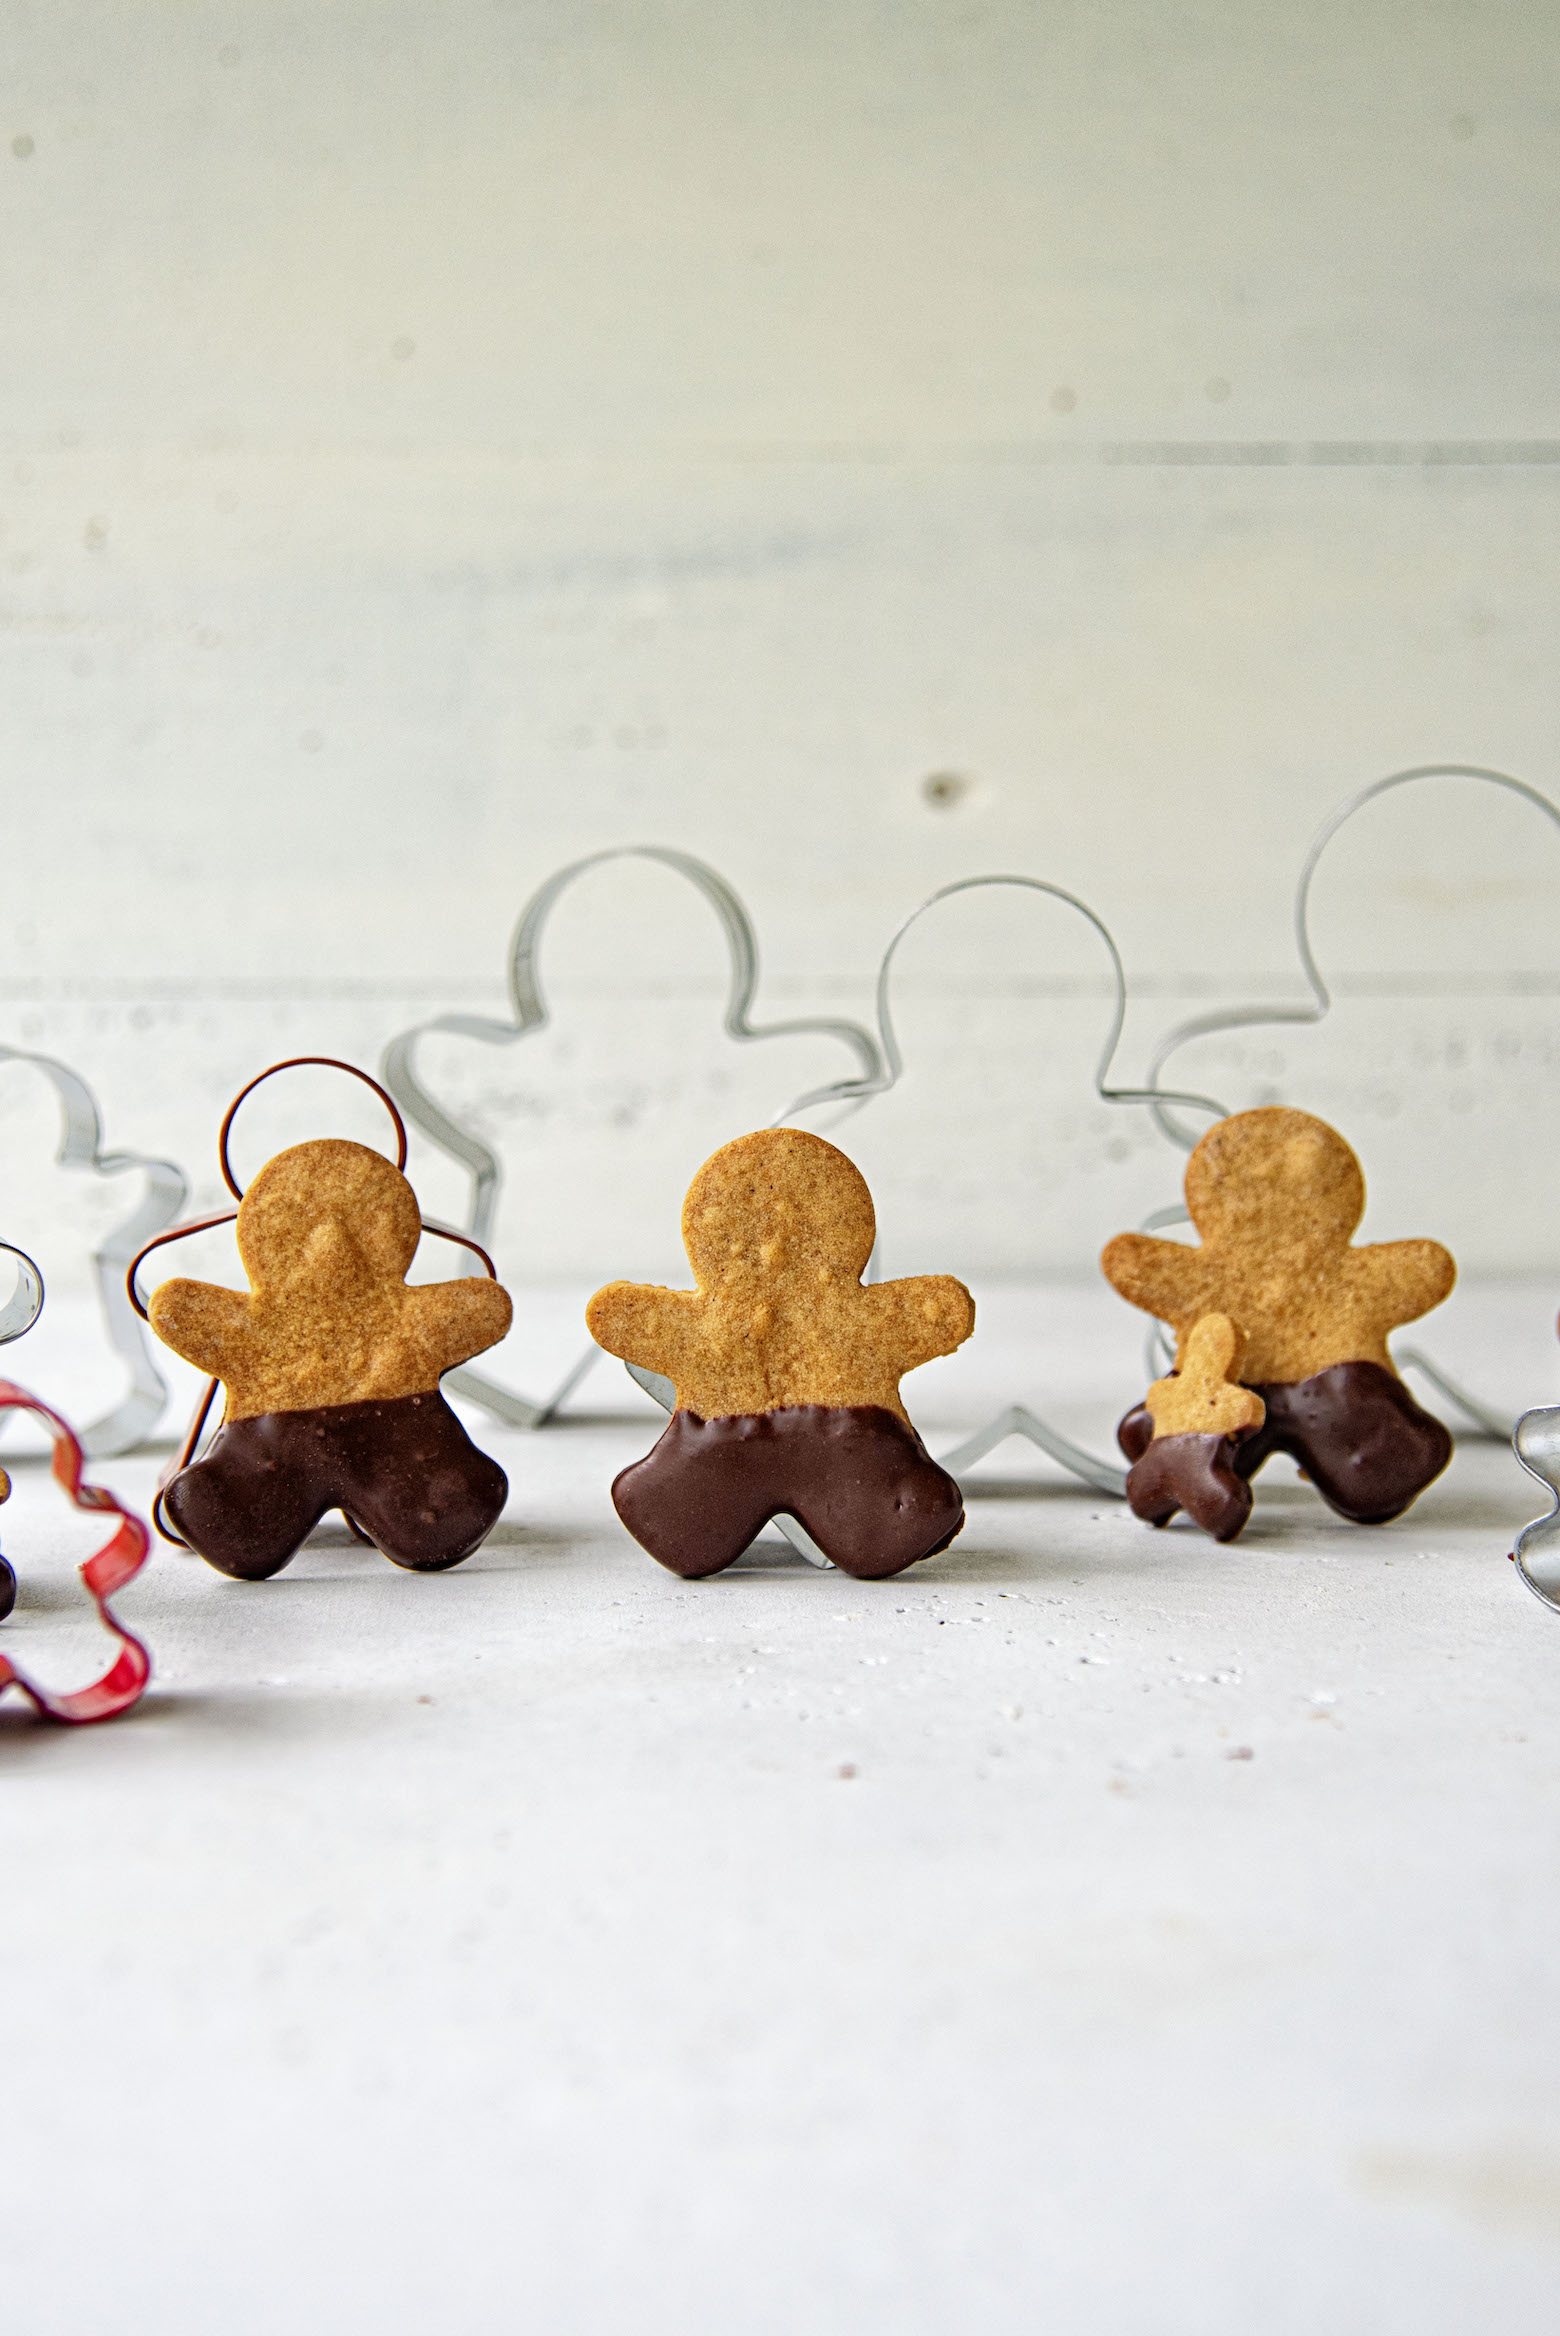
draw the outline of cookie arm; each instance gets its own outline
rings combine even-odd
[[[622,1360],[675,1379],[695,1328],[699,1294],[618,1281],[597,1291],[586,1307],[586,1323],[591,1335],[604,1350]]]
[[[1099,1260],[1105,1277],[1123,1298],[1162,1321],[1173,1324],[1213,1309],[1202,1304],[1200,1287],[1203,1277],[1203,1253],[1186,1245],[1128,1232],[1113,1238],[1105,1247]]]
[[[920,1276],[869,1286],[864,1292],[868,1320],[885,1345],[899,1370],[908,1371],[935,1357],[951,1354],[972,1333],[975,1316],[974,1302],[965,1286],[952,1276]]]
[[[440,1375],[494,1345],[507,1334],[513,1316],[509,1293],[494,1279],[472,1276],[437,1283],[414,1285],[408,1293],[415,1313],[419,1335]]]
[[[1368,1245],[1351,1253],[1355,1272],[1373,1299],[1378,1299],[1388,1328],[1417,1320],[1448,1297],[1456,1281],[1456,1264],[1450,1252],[1434,1240],[1417,1239]]]
[[[225,1381],[250,1330],[250,1301],[245,1295],[221,1286],[180,1278],[159,1286],[148,1303],[148,1318],[158,1338],[174,1352],[209,1375]]]

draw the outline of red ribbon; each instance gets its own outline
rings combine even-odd
[[[110,1669],[92,1685],[70,1694],[56,1695],[31,1681],[0,1652],[0,1694],[14,1684],[42,1716],[72,1725],[112,1718],[131,1708],[140,1699],[152,1671],[148,1649],[115,1618],[108,1601],[138,1573],[150,1547],[148,1527],[104,1488],[83,1482],[84,1456],[77,1438],[65,1421],[37,1398],[12,1383],[0,1379],[0,1410],[21,1409],[42,1420],[54,1439],[52,1473],[79,1510],[111,1513],[121,1521],[110,1540],[80,1567],[81,1577],[104,1625],[120,1642],[120,1650]]]

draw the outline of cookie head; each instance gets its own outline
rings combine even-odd
[[[805,1131],[783,1128],[757,1132],[728,1143],[705,1163],[689,1188],[681,1220],[685,1246],[700,1288],[711,1289],[734,1277],[754,1275],[858,1283],[870,1257],[875,1237],[875,1216],[868,1187],[854,1164],[831,1144]]]
[[[251,1285],[282,1280],[326,1246],[349,1248],[370,1278],[402,1280],[418,1245],[422,1226],[416,1197],[405,1177],[383,1155],[346,1139],[323,1139],[294,1146],[276,1155],[251,1182],[238,1214],[235,1237]]]
[[[1300,1241],[1324,1250],[1346,1246],[1365,1210],[1365,1183],[1357,1158],[1342,1137],[1319,1118],[1287,1107],[1266,1107],[1230,1116],[1209,1130],[1194,1149],[1185,1172],[1187,1208],[1203,1241],[1272,1242],[1289,1250]]]

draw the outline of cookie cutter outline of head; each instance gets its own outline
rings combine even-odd
[[[132,1450],[152,1431],[167,1405],[168,1384],[158,1366],[151,1340],[128,1304],[122,1282],[126,1264],[147,1237],[173,1222],[188,1197],[189,1181],[178,1164],[133,1150],[104,1151],[102,1118],[94,1093],[79,1073],[53,1057],[0,1044],[0,1062],[15,1061],[37,1068],[53,1087],[61,1108],[61,1129],[55,1164],[107,1176],[136,1170],[146,1179],[143,1199],[130,1215],[113,1227],[91,1255],[100,1303],[111,1346],[129,1371],[130,1389],[121,1401],[83,1429],[78,1440],[87,1458],[115,1457]]]
[[[1551,1508],[1520,1531],[1511,1554],[1524,1585],[1549,1609],[1560,1614],[1560,1407],[1539,1407],[1526,1411],[1516,1422],[1511,1439],[1513,1453],[1526,1472],[1545,1487],[1551,1497]],[[1532,1562],[1538,1550],[1553,1547],[1554,1563],[1547,1583],[1539,1578]]]
[[[416,1057],[421,1038],[435,1032],[463,1036],[501,1047],[517,1043],[548,1024],[552,1016],[540,978],[540,948],[549,917],[562,894],[590,870],[612,861],[637,860],[665,867],[691,884],[714,908],[727,944],[731,972],[721,1027],[739,1043],[800,1034],[832,1036],[848,1046],[869,1078],[881,1068],[876,1042],[862,1026],[841,1017],[800,1017],[759,1024],[750,1018],[760,977],[757,938],[748,910],[731,884],[709,864],[671,846],[632,844],[607,847],[557,868],[525,902],[510,941],[508,959],[512,1020],[456,1012],[416,1024],[389,1042],[379,1063],[383,1083],[419,1132],[466,1169],[472,1181],[466,1231],[475,1241],[489,1242],[503,1178],[502,1162],[493,1148],[439,1105],[418,1076]],[[602,1353],[592,1342],[549,1396],[538,1404],[506,1388],[467,1365],[448,1375],[451,1391],[481,1406],[506,1425],[536,1431],[549,1425]]]
[[[1157,1044],[1146,1075],[1157,1096],[1160,1075],[1173,1055],[1193,1040],[1243,1028],[1320,1025],[1331,1009],[1332,995],[1318,965],[1309,931],[1309,901],[1312,882],[1325,850],[1340,830],[1369,803],[1402,787],[1435,778],[1467,779],[1497,787],[1527,801],[1560,830],[1560,808],[1532,784],[1492,767],[1450,762],[1410,766],[1379,778],[1349,796],[1326,817],[1313,836],[1304,856],[1293,899],[1292,924],[1297,956],[1312,996],[1304,1003],[1251,1005],[1196,1015],[1172,1027]],[[1416,1370],[1469,1422],[1464,1432],[1479,1440],[1509,1441],[1515,1432],[1512,1418],[1462,1386],[1417,1345],[1399,1346],[1396,1359],[1402,1366]],[[1198,1140],[1165,1107],[1179,1099],[1169,1090],[1149,1107],[1160,1132],[1179,1149],[1189,1152]],[[1152,1377],[1167,1367],[1173,1346],[1157,1323],[1148,1332],[1147,1361]],[[1189,1221],[1184,1205],[1170,1205],[1146,1218],[1141,1230],[1150,1231]]]
[[[316,1065],[342,1071],[368,1087],[383,1101],[397,1134],[397,1173],[404,1172],[408,1149],[407,1131],[397,1104],[373,1075],[339,1057],[309,1055],[280,1059],[250,1080],[234,1097],[221,1122],[218,1139],[219,1166],[224,1182],[241,1207],[245,1195],[232,1173],[229,1156],[229,1137],[239,1108],[256,1087],[281,1071]],[[163,1515],[163,1496],[174,1475],[193,1462],[220,1380],[209,1377],[181,1448],[160,1477],[151,1515],[160,1538],[177,1548],[188,1549],[189,1544],[166,1526]],[[160,1230],[140,1248],[125,1271],[126,1302],[143,1324],[149,1321],[148,1309],[139,1292],[135,1278],[142,1262],[156,1250],[201,1232],[235,1222],[240,1210],[235,1208]],[[474,1253],[490,1278],[496,1280],[496,1267],[484,1247],[467,1235],[425,1219],[421,1230],[457,1244]],[[364,1538],[348,1519],[357,1538]]]
[[[999,887],[1014,888],[1047,896],[1080,913],[1102,941],[1110,962],[1115,994],[1109,1029],[1094,1071],[1094,1091],[1109,1104],[1148,1104],[1162,1091],[1110,1086],[1107,1079],[1124,1029],[1128,993],[1124,966],[1112,933],[1097,913],[1076,895],[1049,881],[1020,874],[1000,873],[958,879],[935,890],[902,920],[883,953],[876,980],[875,1001],[881,1059],[878,1069],[859,1078],[808,1091],[794,1100],[775,1124],[782,1124],[800,1111],[831,1102],[861,1106],[895,1086],[905,1067],[892,1017],[890,997],[893,962],[902,941],[917,922],[942,901],[966,892]],[[1014,1435],[1022,1436],[1095,1491],[1125,1499],[1126,1469],[1088,1452],[1053,1427],[1029,1406],[1014,1402],[949,1451],[936,1456],[939,1465],[963,1481],[962,1473]],[[668,1411],[673,1407],[671,1384],[629,1365],[633,1377]],[[1216,1119],[1226,1116],[1223,1104],[1202,1094],[1164,1092],[1167,1098],[1208,1112]],[[798,1539],[791,1520],[776,1520],[791,1539]],[[811,1544],[804,1552],[825,1563]]]
[[[41,1270],[27,1253],[9,1242],[0,1241],[0,1252],[11,1256],[16,1262],[17,1281],[10,1297],[0,1309],[0,1347],[14,1342],[30,1330],[41,1314],[45,1301],[45,1287]]]

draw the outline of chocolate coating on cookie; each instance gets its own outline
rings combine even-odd
[[[965,1522],[960,1487],[931,1457],[903,1417],[882,1407],[805,1405],[706,1420],[679,1409],[650,1453],[616,1477],[612,1499],[623,1524],[658,1561],[685,1578],[703,1578],[731,1564],[777,1514],[792,1515],[838,1568],[862,1579],[883,1579],[947,1547]]]
[[[193,1549],[230,1577],[264,1579],[282,1569],[329,1510],[338,1509],[393,1562],[415,1571],[441,1570],[459,1563],[482,1542],[503,1510],[508,1488],[503,1469],[474,1445],[441,1394],[436,1391],[396,1399],[247,1416],[224,1424],[204,1457],[175,1476],[164,1495],[164,1508]]]
[[[1265,1382],[1254,1389],[1265,1405],[1265,1423],[1237,1446],[1233,1464],[1239,1474],[1250,1479],[1276,1451],[1292,1455],[1330,1507],[1354,1523],[1385,1523],[1399,1515],[1445,1469],[1453,1448],[1449,1430],[1417,1403],[1396,1373],[1367,1362],[1341,1363],[1298,1383]],[[1145,1406],[1137,1405],[1123,1417],[1116,1432],[1122,1452],[1135,1466],[1149,1449],[1154,1424]]]
[[[1236,1442],[1228,1436],[1193,1433],[1155,1435],[1129,1471],[1126,1488],[1129,1504],[1137,1517],[1162,1528],[1181,1509],[1205,1532],[1221,1543],[1235,1539],[1248,1521],[1253,1503],[1251,1487],[1235,1466]]]

